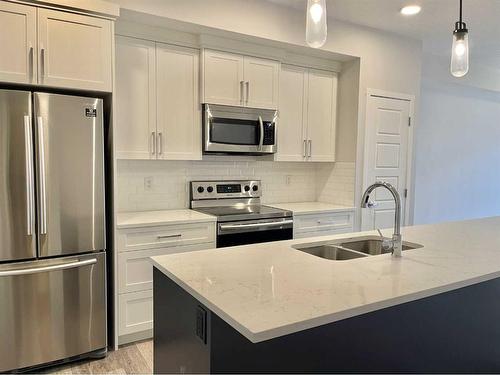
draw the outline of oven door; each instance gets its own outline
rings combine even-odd
[[[293,239],[293,218],[281,218],[279,219],[252,220],[233,222],[218,223],[217,242],[217,248],[250,244]]]
[[[223,106],[218,106],[205,104],[204,117],[204,153],[235,153],[258,154],[271,154],[276,152],[276,111],[262,110],[255,109]]]

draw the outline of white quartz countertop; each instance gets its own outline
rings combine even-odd
[[[324,259],[293,249],[292,245],[325,242],[335,239],[375,234],[371,232],[358,233],[276,242],[153,257],[152,261],[157,268],[251,341],[259,342],[380,309],[415,300],[500,277],[500,216],[475,220],[403,228],[403,240],[421,244],[423,248],[405,251],[400,259],[387,254],[344,261],[333,261]],[[384,235],[390,235],[393,230],[385,230]]]
[[[180,224],[198,222],[215,222],[217,217],[208,215],[189,209],[182,209],[180,210],[168,210],[150,211],[119,213],[118,212],[116,225],[118,229],[141,227],[155,226],[159,225]]]
[[[353,211],[354,207],[333,204],[320,202],[301,202],[297,203],[289,203],[265,204],[268,206],[286,210],[292,211],[294,215],[306,214],[310,214],[332,212]]]

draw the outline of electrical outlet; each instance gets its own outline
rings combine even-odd
[[[286,185],[290,185],[292,181],[292,176],[290,175],[286,175]]]
[[[153,189],[153,177],[145,177],[144,180],[144,190],[147,191],[152,191]]]

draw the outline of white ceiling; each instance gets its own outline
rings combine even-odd
[[[447,57],[450,53],[453,27],[458,17],[458,8],[459,0],[326,0],[329,17],[391,32],[422,40],[425,52]],[[479,63],[500,70],[500,0],[463,0],[464,8],[464,19],[469,29],[469,36],[471,52],[471,59]],[[267,0],[277,4],[291,7],[305,11],[307,0]],[[417,4],[423,8],[420,14],[410,17],[401,15],[399,11],[404,5]]]

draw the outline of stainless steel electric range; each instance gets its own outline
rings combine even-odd
[[[217,248],[256,243],[293,239],[293,221],[292,212],[267,206],[261,204],[261,182],[257,180],[240,180],[238,181],[194,181],[190,183],[191,202],[190,207],[197,211],[217,217]]]

